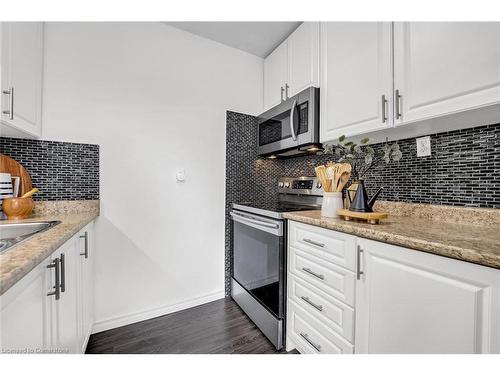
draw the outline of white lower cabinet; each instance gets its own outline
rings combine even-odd
[[[51,347],[52,336],[51,331],[51,297],[46,296],[52,289],[52,284],[50,278],[50,273],[47,267],[51,262],[50,256],[35,268],[21,280],[0,297],[0,353],[35,353],[40,352]]]
[[[293,302],[288,303],[288,335],[287,340],[293,341],[294,347],[302,353],[319,354],[352,354],[354,349],[352,345],[324,324]]]
[[[79,286],[80,284],[79,295],[78,312],[80,317],[79,322],[79,350],[84,353],[91,333],[94,320],[94,261],[95,257],[93,252],[94,248],[94,239],[92,227],[93,223],[91,223],[82,230],[79,235],[79,240],[77,244],[79,256],[78,258],[79,276]]]
[[[355,280],[355,254],[356,238],[353,236],[291,221],[288,229],[287,303],[286,350],[297,349],[300,353],[334,354],[348,354],[354,352]]]
[[[369,240],[359,239],[358,243],[361,250],[361,268],[363,273],[357,285],[356,312],[356,353],[500,353],[500,270],[482,266]]]
[[[66,350],[70,353],[74,353],[78,352],[78,312],[77,308],[78,286],[77,263],[78,258],[77,249],[77,239],[73,238],[57,250],[50,258],[54,261],[59,258],[60,270],[60,300],[53,299],[52,312],[51,316],[52,320],[52,347],[55,348]],[[51,273],[51,284],[56,285],[55,271]]]
[[[0,351],[4,352],[49,353],[83,353],[85,349],[93,322],[93,284],[92,245],[93,223],[91,223],[63,245],[0,297]],[[87,233],[87,252],[89,257],[85,258],[85,233]]]
[[[287,307],[286,350],[298,349],[300,353],[427,353],[431,354],[450,353],[500,353],[500,270],[357,237],[305,224],[290,221],[288,235]],[[337,258],[323,255],[340,254]],[[354,259],[355,264],[345,259]]]

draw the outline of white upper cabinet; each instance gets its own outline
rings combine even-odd
[[[270,54],[264,61],[264,110],[270,109],[285,99],[285,90],[287,71],[287,42],[285,41]]]
[[[287,47],[288,51],[287,56],[287,86],[285,88],[289,97],[290,97],[311,86],[318,87],[319,83],[319,22],[305,22],[295,30],[290,36],[287,41]]]
[[[380,353],[403,354],[428,353],[429,354],[500,353],[500,271],[495,269],[364,239],[357,239],[361,250],[361,276],[356,286],[356,353]]]
[[[493,104],[500,103],[500,22],[419,22],[401,23],[394,23],[394,89],[400,92],[400,116],[396,116],[396,125],[435,117]]]
[[[29,136],[37,137],[41,135],[42,74],[43,66],[43,23],[39,22],[2,22],[1,55],[1,88],[2,92],[1,105],[1,117],[2,123]]]
[[[341,135],[351,136],[392,127],[392,76],[391,23],[375,22],[323,22],[321,26],[321,56],[320,63],[321,67],[320,90],[320,142],[335,141]]]
[[[315,22],[304,22],[279,46],[264,60],[264,112],[301,91],[311,86],[317,87],[319,83],[319,23]]]

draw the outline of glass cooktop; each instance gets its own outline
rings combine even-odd
[[[298,211],[313,210],[321,209],[319,205],[306,204],[302,204],[293,202],[243,202],[241,203],[233,204],[233,208],[244,211],[258,214],[275,218],[282,218],[282,213]]]

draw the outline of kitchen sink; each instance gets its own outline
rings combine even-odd
[[[60,221],[40,221],[42,222],[18,223],[12,223],[0,224],[0,253],[1,253],[7,250],[11,247],[29,238],[34,235],[49,229],[60,223]]]

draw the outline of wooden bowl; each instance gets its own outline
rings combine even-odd
[[[3,212],[6,214],[9,220],[19,220],[28,218],[32,211],[34,207],[33,199],[31,197],[27,198],[7,198],[3,200],[2,207]]]

